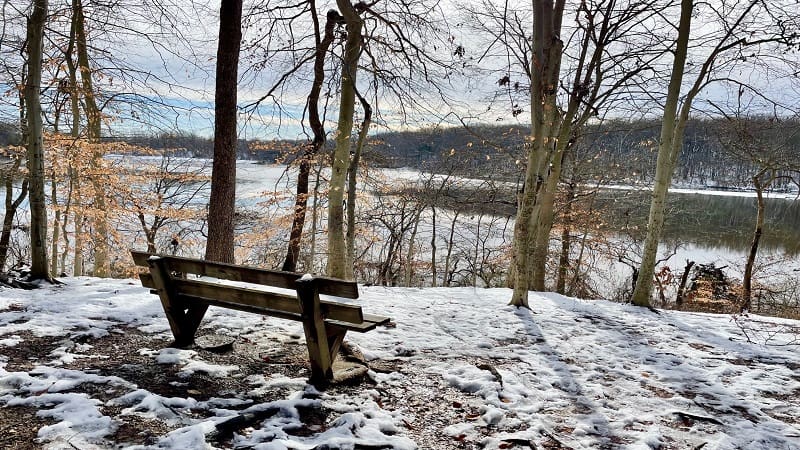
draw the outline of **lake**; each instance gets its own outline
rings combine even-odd
[[[708,193],[700,191],[691,193],[681,192],[670,192],[663,241],[675,241],[711,250],[719,250],[722,254],[737,253],[744,254],[749,251],[756,218],[756,199],[754,194],[738,195],[725,195],[718,192]],[[760,245],[760,251],[767,253],[784,253],[794,257],[800,256],[800,201],[792,198],[765,198],[766,217],[764,233]],[[598,205],[614,213],[608,216],[610,230],[624,226],[624,221],[641,226],[647,222],[649,192],[639,191],[605,190],[598,195]]]

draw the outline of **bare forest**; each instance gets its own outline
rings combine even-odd
[[[752,309],[754,296],[797,315],[798,286],[791,281],[798,250],[775,243],[762,258],[758,242],[771,226],[762,198],[773,192],[798,193],[798,14],[792,2],[592,1],[474,2],[462,7],[434,1],[352,3],[348,1],[251,4],[224,0],[221,7],[196,2],[108,4],[76,0],[4,5],[0,51],[3,55],[2,137],[4,218],[0,239],[0,263],[8,283],[65,276],[129,277],[135,273],[126,249],[137,248],[289,270],[312,271],[366,283],[399,286],[509,286],[513,305],[528,306],[527,291],[553,290],[574,295],[602,296],[643,305],[684,306],[686,278],[703,279],[698,264],[742,267],[725,278],[732,292],[725,311]],[[666,201],[669,187],[747,191],[755,199],[748,231],[750,246],[740,260],[666,261],[688,238],[665,237],[665,224],[679,207]],[[255,159],[284,171],[255,196],[237,196],[236,160]],[[609,186],[626,187],[628,222],[608,218]],[[615,275],[600,273],[610,260],[622,265]],[[417,174],[398,177],[388,167],[406,167]],[[652,195],[633,195],[653,188]]]

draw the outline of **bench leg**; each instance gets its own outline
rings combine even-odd
[[[296,282],[298,298],[301,304],[303,325],[308,349],[311,368],[311,382],[316,386],[326,386],[333,378],[332,363],[333,359],[330,350],[327,331],[321,311],[316,281],[312,279],[301,279]]]
[[[326,331],[329,349],[329,352],[331,356],[332,363],[336,360],[340,348],[346,334],[347,330],[339,327],[328,325]]]
[[[170,283],[171,277],[163,259],[150,259],[148,263],[152,277],[175,340],[172,347],[184,348],[193,344],[195,334],[208,306],[204,304],[197,304],[187,305],[179,299]]]

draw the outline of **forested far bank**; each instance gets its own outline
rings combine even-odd
[[[498,177],[503,180],[514,181],[520,176],[520,166],[524,160],[525,144],[530,135],[530,129],[524,126],[482,125],[467,129],[462,127],[425,129],[412,131],[382,133],[377,135],[370,155],[377,164],[386,167],[408,167],[427,170],[457,154],[462,163],[457,168],[459,174],[476,177]],[[606,182],[645,185],[652,182],[657,153],[659,121],[634,121],[614,120],[586,127],[576,142],[576,158],[591,166],[589,170],[602,175]],[[726,119],[702,120],[696,119],[688,122],[684,139],[683,152],[679,155],[674,184],[699,187],[728,188],[736,189],[752,187],[752,173],[756,164],[736,158],[726,147],[726,140],[735,139]],[[794,134],[790,144],[800,154],[800,120],[788,119],[781,123],[780,127]],[[797,186],[787,179],[773,186],[774,190],[796,190]],[[774,123],[775,119],[764,118],[751,121],[754,128],[763,128],[763,122]]]
[[[367,165],[378,168],[406,168],[437,172],[446,171],[462,176],[516,182],[520,176],[526,141],[530,135],[530,127],[513,125],[482,125],[474,127],[448,127],[426,128],[410,131],[381,132],[370,137],[365,148],[364,158]],[[655,163],[660,121],[614,121],[587,127],[576,144],[576,154],[586,167],[587,181],[602,178],[604,184],[648,185],[652,180]],[[726,147],[726,141],[733,138],[726,119],[689,120],[685,134],[683,150],[678,160],[674,185],[702,188],[745,190],[752,189],[752,173],[757,170],[757,163],[735,158]],[[172,156],[209,159],[213,157],[213,139],[193,134],[165,133],[151,136],[108,137],[103,141],[126,143],[143,155],[169,151]],[[292,164],[310,143],[306,140],[278,139],[238,139],[237,144],[237,158],[245,160],[254,160],[266,163]],[[17,145],[20,137],[18,127],[0,123],[0,146]],[[796,131],[789,144],[800,152],[800,120],[786,119],[779,128]],[[793,192],[798,188],[789,178],[776,180],[770,191]],[[334,145],[328,139],[326,148],[331,151]],[[761,119],[753,119],[753,125],[758,127]],[[762,119],[768,123],[776,119]]]

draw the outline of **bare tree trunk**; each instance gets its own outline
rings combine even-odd
[[[329,193],[328,216],[328,249],[327,272],[329,276],[340,278],[346,278],[348,274],[346,248],[344,232],[344,194],[347,171],[350,163],[350,152],[355,102],[357,68],[361,47],[362,40],[361,36],[362,20],[350,0],[337,0],[337,4],[345,20],[347,30],[347,34],[342,65],[341,90],[338,122],[335,149],[331,166],[332,170]]]
[[[282,270],[295,272],[300,251],[300,245],[307,211],[309,178],[312,160],[324,146],[326,139],[324,126],[320,118],[318,102],[324,78],[324,67],[325,57],[334,38],[335,25],[340,22],[340,16],[334,11],[329,11],[325,26],[324,37],[320,40],[319,23],[315,4],[312,0],[311,5],[312,16],[315,26],[317,44],[314,67],[314,77],[311,90],[308,99],[309,123],[314,135],[312,142],[301,158],[298,172],[294,215],[287,252],[283,265]]]
[[[554,222],[555,212],[555,196],[561,176],[561,171],[564,152],[566,145],[560,141],[552,158],[547,179],[540,190],[538,203],[541,205],[537,219],[536,233],[534,239],[531,265],[532,269],[532,289],[538,291],[545,291],[546,268],[549,253],[550,235]],[[566,123],[561,126],[566,127]]]
[[[454,243],[454,235],[458,217],[459,217],[459,211],[455,211],[454,216],[452,220],[449,232],[449,236],[447,244],[447,250],[445,258],[443,285],[449,288],[450,284],[450,274],[451,268],[452,254]]]
[[[53,174],[53,178],[51,180],[51,202],[55,211],[54,214],[53,230],[51,243],[50,256],[50,270],[52,274],[59,274],[58,266],[59,260],[58,253],[60,234],[60,223],[62,215],[58,205],[57,191],[56,186],[55,174]]]
[[[64,55],[68,70],[72,118],[71,133],[73,147],[80,136],[80,96],[77,79],[78,69],[73,58],[73,54],[76,38],[76,18],[73,14],[69,43]],[[62,225],[65,244],[65,251],[62,257],[62,270],[66,271],[65,265],[67,253],[69,249],[69,239],[67,231],[67,225],[70,209],[74,200],[73,195],[81,196],[81,182],[80,175],[69,161],[68,166],[69,189],[67,196],[64,221]],[[75,242],[73,260],[73,276],[83,276],[83,240],[82,236],[83,218],[82,206],[78,200],[74,215],[74,232]]]
[[[346,236],[346,262],[345,266],[348,279],[354,279],[353,269],[355,261],[355,240],[356,228],[355,224],[357,192],[357,179],[358,169],[363,148],[371,124],[372,110],[371,106],[356,89],[356,93],[364,111],[364,115],[355,148],[348,168],[347,175],[348,187],[346,217],[347,221]]]
[[[66,262],[70,251],[71,245],[68,228],[72,202],[73,184],[71,167],[68,167],[67,178],[68,187],[64,205],[64,210],[62,215],[61,228],[61,235],[63,242],[63,250],[61,253],[59,265],[60,269],[59,274],[67,274]]]
[[[91,182],[94,192],[94,237],[94,268],[93,275],[99,277],[108,277],[110,273],[109,249],[108,208],[106,198],[103,163],[103,152],[100,145],[101,129],[101,114],[96,101],[89,59],[84,10],[81,0],[73,0],[73,19],[72,24],[74,35],[78,66],[81,76],[84,104],[86,109],[87,131],[88,142],[93,145],[91,160]]]
[[[9,170],[8,175],[4,177],[5,197],[5,208],[3,220],[2,230],[0,230],[0,272],[2,272],[7,262],[11,234],[12,232],[13,222],[19,207],[25,199],[28,193],[28,178],[22,179],[20,193],[16,198],[13,197],[14,191],[13,187],[14,175],[19,173],[19,169],[21,164],[21,156],[15,160],[13,167]]]
[[[688,260],[680,280],[675,302],[678,307],[682,306],[685,299],[685,288],[688,281],[688,278],[692,268],[696,262]]]
[[[563,220],[561,238],[561,248],[558,266],[556,286],[556,292],[563,294],[565,293],[567,273],[569,268],[569,259],[571,247],[572,210],[575,190],[575,182],[569,182],[567,188],[567,198],[563,215]]]
[[[766,186],[761,183],[760,174],[752,178],[756,193],[757,203],[757,212],[756,223],[750,250],[748,254],[743,277],[742,296],[742,311],[751,309],[752,293],[752,279],[754,264],[763,230],[765,215],[765,205],[763,197],[763,192]]]
[[[578,254],[573,266],[571,282],[567,290],[567,295],[573,295],[580,280],[580,270],[587,245],[587,241],[589,236],[589,232],[584,232],[581,238]],[[587,209],[590,213],[593,210],[595,195],[592,195],[590,203]]]
[[[432,216],[432,229],[430,245],[431,245],[431,269],[432,279],[431,286],[435,288],[437,285],[437,279],[438,275],[437,266],[437,247],[436,243],[437,233],[437,227],[436,218],[437,220],[436,206],[431,206]]]
[[[685,126],[684,112],[687,120],[692,98],[686,97],[681,113],[681,117],[677,117],[684,71],[687,55],[693,6],[693,0],[681,0],[681,13],[674,60],[664,109],[657,160],[656,173],[652,195],[646,238],[640,267],[632,298],[633,303],[640,306],[649,306],[652,293],[657,252],[664,224],[667,192],[670,186],[675,163],[682,147],[683,133]]]
[[[547,177],[548,165],[558,141],[554,133],[557,128],[560,114],[556,102],[563,43],[560,39],[561,24],[564,8],[564,0],[533,0],[534,19],[532,65],[536,70],[531,70],[531,141],[529,147],[524,185],[519,196],[519,205],[514,229],[513,252],[513,292],[510,305],[528,307],[528,292],[532,285],[530,258],[537,230],[540,205],[537,201],[542,184]]]
[[[206,260],[230,263],[234,262],[235,189],[236,179],[237,135],[237,101],[238,67],[242,34],[242,0],[221,0],[216,73],[215,111],[214,155],[208,218],[208,233],[205,256]]]
[[[408,243],[408,247],[405,258],[404,286],[411,287],[414,273],[414,257],[415,253],[414,249],[420,220],[422,212],[424,209],[422,205],[419,205],[414,215],[413,224]]]
[[[46,200],[44,185],[44,158],[42,113],[40,99],[41,79],[43,52],[44,29],[48,11],[48,0],[34,0],[32,12],[28,22],[27,39],[28,66],[25,90],[26,99],[28,135],[27,150],[28,158],[27,162],[30,182],[30,221],[31,257],[30,280],[52,280],[48,267],[47,246],[47,223]]]
[[[321,173],[321,167],[317,166],[316,170],[315,183],[314,183],[312,207],[312,220],[311,237],[308,254],[307,254],[305,266],[306,271],[313,272],[314,270],[314,262],[316,255],[316,244],[319,215],[319,210],[318,206],[319,202],[319,192]]]

